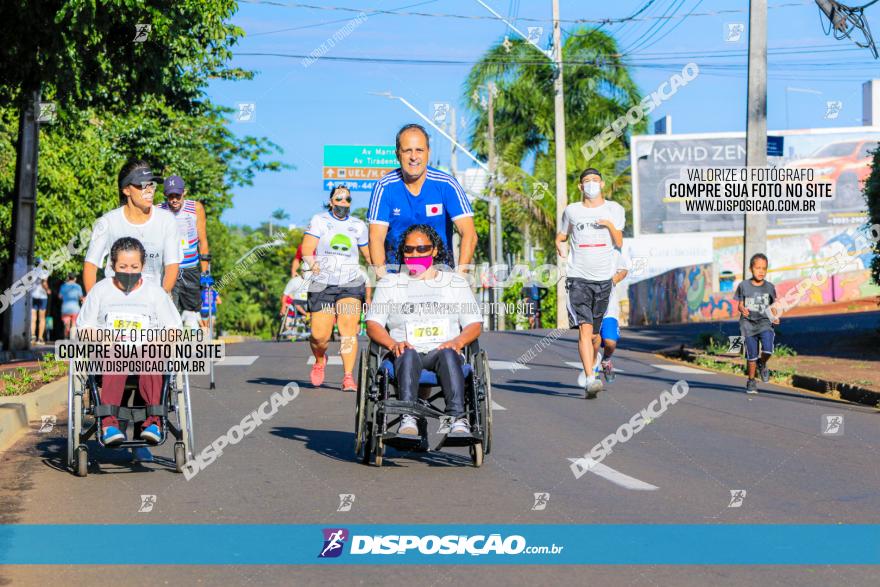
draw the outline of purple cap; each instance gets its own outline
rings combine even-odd
[[[173,175],[166,178],[164,184],[164,192],[166,195],[171,194],[182,194],[184,191],[184,183],[181,177]]]

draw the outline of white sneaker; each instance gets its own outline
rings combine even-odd
[[[417,436],[419,435],[417,420],[413,415],[403,415],[398,430],[398,434],[404,435]]]
[[[449,434],[454,435],[459,435],[457,434],[466,435],[471,433],[469,422],[466,417],[461,417],[454,420],[450,428]]]
[[[578,387],[583,388],[587,387],[587,377],[585,372],[583,371],[582,370],[578,376],[577,383]]]

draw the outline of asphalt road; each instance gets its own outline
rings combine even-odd
[[[765,383],[756,397],[743,394],[745,379],[688,368],[647,353],[621,350],[614,361],[622,373],[596,400],[584,400],[576,381],[579,370],[566,363],[577,361],[576,342],[569,333],[538,354],[525,369],[512,371],[507,365],[540,340],[543,332],[486,333],[481,341],[495,363],[492,373],[495,406],[493,450],[480,470],[472,467],[465,448],[426,454],[400,454],[389,448],[383,468],[360,465],[353,458],[354,395],[340,392],[341,366],[329,366],[326,386],[315,389],[308,384],[308,344],[256,342],[228,346],[242,365],[217,367],[217,389],[209,391],[206,377],[195,378],[192,396],[197,449],[213,441],[292,380],[301,385],[299,396],[188,482],[160,462],[134,466],[114,450],[99,454],[86,479],[64,471],[65,424],[61,415],[53,432],[34,432],[0,457],[0,522],[20,524],[138,524],[173,523],[289,524],[428,523],[581,524],[880,523],[880,471],[876,461],[880,440],[876,410],[832,401]],[[714,585],[877,585],[880,573],[872,567],[590,566],[343,567],[229,566],[73,567],[0,567],[0,585],[62,583],[75,585],[122,580],[130,584],[283,585],[373,584],[378,585],[437,585],[452,581],[490,584]],[[680,379],[688,382],[689,394],[607,457],[601,466],[576,480],[568,458],[580,457]],[[114,536],[112,528],[90,538],[98,548],[112,547],[115,540],[144,540],[136,536]],[[843,435],[822,435],[825,414],[844,416]],[[340,494],[355,494],[352,510],[339,513]],[[544,510],[535,510],[535,493],[550,493]],[[730,507],[733,489],[747,492],[739,507]],[[156,496],[151,512],[142,512],[142,494]],[[170,444],[157,450],[157,457],[171,458]]]

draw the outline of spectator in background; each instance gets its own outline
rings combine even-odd
[[[42,262],[42,258],[36,258],[34,267],[38,269],[38,277],[37,282],[31,292],[32,303],[31,326],[31,342],[35,341],[39,344],[45,344],[44,335],[46,324],[46,313],[48,305],[48,295],[52,293],[48,283],[49,273],[44,269],[39,267]],[[39,317],[39,329],[37,324]]]
[[[76,281],[76,273],[69,273],[67,276],[67,281],[60,286],[58,296],[61,301],[61,315],[64,326],[64,339],[69,338],[70,330],[75,324],[76,318],[80,310],[80,305],[84,296],[82,288]]]

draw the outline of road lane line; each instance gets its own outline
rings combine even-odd
[[[690,374],[703,374],[708,375],[715,374],[712,372],[681,365],[659,364],[653,364],[650,366],[660,369],[677,373]]]
[[[587,457],[582,457],[587,461],[588,471],[593,473],[617,485],[630,490],[647,491],[659,490],[658,487],[642,481],[618,471],[606,465],[597,462]],[[581,459],[568,458],[572,462],[580,461]]]
[[[215,364],[215,366],[248,366],[254,363],[259,357],[259,355],[249,356],[243,355],[241,356],[226,356]]]
[[[343,365],[341,357],[342,356],[334,355],[332,356],[328,356],[328,360],[327,365]],[[307,365],[311,365],[315,364],[315,358],[313,355],[308,358]]]
[[[568,361],[564,363],[570,367],[583,371],[583,364],[579,361]],[[614,369],[615,373],[624,373],[625,371],[615,366]]]
[[[489,360],[490,369],[503,370],[521,370],[519,369],[528,370],[529,367],[520,363],[509,361]]]
[[[508,409],[504,407],[499,404],[493,400],[492,403],[492,410],[495,411],[499,411],[506,410]]]

